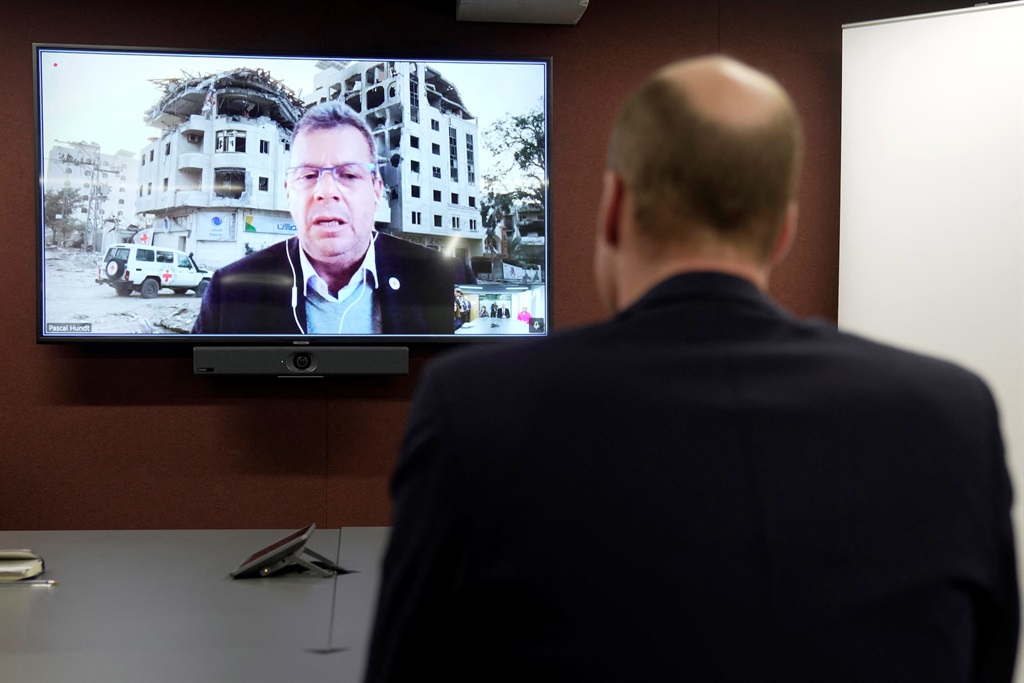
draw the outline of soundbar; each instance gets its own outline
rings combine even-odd
[[[390,375],[409,374],[409,351],[407,347],[305,347],[282,346],[278,347],[193,347],[193,363],[194,375],[259,375],[283,377],[319,377],[345,375]]]

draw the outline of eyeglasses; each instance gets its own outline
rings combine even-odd
[[[289,183],[298,190],[307,190],[318,184],[322,173],[329,172],[336,183],[347,189],[352,189],[372,179],[376,174],[376,165],[369,162],[348,162],[337,166],[327,167],[298,166],[288,168],[287,172]]]

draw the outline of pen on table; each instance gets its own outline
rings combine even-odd
[[[47,587],[58,585],[58,580],[19,580],[21,581],[5,582],[0,582],[0,586],[6,587],[7,586],[24,586]]]

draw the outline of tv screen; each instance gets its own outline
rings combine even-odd
[[[38,181],[39,341],[181,341],[195,344],[254,343],[444,342],[545,335],[549,327],[550,272],[547,154],[550,68],[548,59],[433,59],[428,56],[275,55],[208,53],[123,48],[35,45]]]

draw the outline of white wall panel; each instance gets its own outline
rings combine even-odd
[[[1024,207],[1024,2],[1014,2],[843,27],[843,96],[839,323],[842,328],[905,347],[954,360],[985,377],[997,398],[1015,493],[1015,518],[1019,557],[1024,534]],[[1018,661],[1016,681],[1024,681],[1024,662]]]

